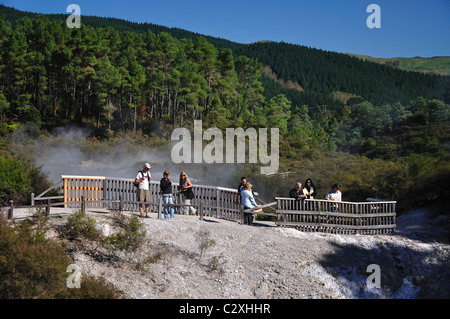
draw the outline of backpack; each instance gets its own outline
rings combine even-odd
[[[134,181],[133,183],[137,190],[139,188],[140,182],[138,182]],[[144,177],[144,172],[142,171],[138,171],[138,175],[140,172],[143,177]]]

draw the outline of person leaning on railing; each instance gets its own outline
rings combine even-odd
[[[192,190],[193,186],[185,172],[181,172],[177,194],[182,194],[184,200],[183,202],[184,206],[182,212],[184,214],[190,213],[188,214],[195,215],[196,211],[192,205],[191,207],[191,201],[195,196]]]
[[[309,199],[314,199],[314,197],[316,194],[316,189],[314,185],[314,184],[310,178],[309,178],[305,180],[304,192],[308,200]]]
[[[342,185],[336,184],[335,183],[327,193],[325,199],[332,202],[341,202],[342,200],[342,193],[340,192],[341,186]],[[333,204],[331,205],[327,205],[327,211],[332,211],[337,212],[339,207],[339,205],[337,204]]]
[[[289,192],[289,196],[290,198],[294,198],[297,200],[304,200],[306,197],[302,189],[302,184],[299,182],[297,182],[294,188]]]
[[[290,190],[289,195],[289,197],[294,199],[296,200],[289,205],[291,205],[291,209],[298,210],[302,210],[306,209],[304,200],[308,197],[307,196],[302,188],[302,186],[301,182],[297,182],[294,188]]]
[[[238,187],[237,188],[237,201],[236,199],[237,204],[240,204],[241,202],[241,192],[244,186],[247,182],[247,181],[246,177],[241,177],[241,181]]]
[[[252,189],[252,184],[248,183],[245,183],[241,192],[241,204],[244,208],[244,210],[251,209],[252,209],[257,206],[257,204],[253,196]],[[253,212],[248,213],[244,212],[244,224],[252,225],[253,221]]]
[[[335,183],[327,193],[326,195],[326,199],[330,201],[334,201],[338,202],[342,201],[342,193],[340,192],[341,186],[342,185],[336,184]]]

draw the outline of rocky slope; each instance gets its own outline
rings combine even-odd
[[[195,216],[179,216],[174,220],[143,219],[151,243],[129,258],[127,263],[100,262],[88,255],[81,253],[74,254],[75,261],[84,271],[103,276],[124,292],[128,298],[176,298],[211,299],[226,298],[239,299],[256,298],[260,299],[273,298],[449,298],[449,259],[450,245],[424,235],[429,233],[417,226],[417,222],[426,222],[426,212],[418,211],[399,219],[399,234],[370,236],[364,235],[341,235],[310,233],[303,233],[293,229],[273,227],[268,223],[258,223],[254,226],[240,225],[236,222],[210,218],[202,222]],[[372,264],[380,265],[381,288],[367,288],[368,275],[367,267]],[[199,239],[201,231],[216,242],[200,256]],[[109,216],[103,216],[98,218],[104,230],[108,231]],[[142,266],[142,260],[149,256],[154,256],[153,261]]]
[[[176,215],[176,220],[158,220],[154,214],[148,219],[142,219],[150,242],[135,253],[117,258],[86,250],[76,249],[71,252],[75,264],[80,267],[82,273],[89,273],[103,277],[124,292],[126,298],[141,299],[147,298],[180,299],[259,299],[274,298],[278,299],[371,298],[449,298],[450,274],[449,259],[450,245],[436,230],[427,211],[419,210],[398,218],[398,229],[395,235],[342,235],[300,232],[294,229],[274,227],[272,222],[258,222],[253,226],[241,225],[234,221],[211,218],[200,221],[197,216]],[[111,214],[90,211],[89,216],[94,216],[98,227],[107,235],[115,231]],[[367,286],[367,279],[371,274],[366,268],[373,263],[380,267],[381,288],[371,288]],[[199,238],[215,241],[200,255]],[[55,224],[64,224],[67,217],[50,219]],[[449,223],[448,218],[442,217],[440,223]]]

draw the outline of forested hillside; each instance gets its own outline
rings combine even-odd
[[[150,23],[136,23],[120,19],[89,16],[83,16],[83,24],[96,28],[111,27],[118,31],[129,31],[139,33],[150,31],[155,34],[166,32],[176,39],[189,39],[195,42],[198,37],[203,37],[217,48],[231,48],[236,59],[242,55],[255,59],[271,68],[280,79],[297,83],[306,90],[301,94],[291,93],[291,101],[294,107],[300,107],[305,104],[339,105],[339,102],[329,96],[334,92],[338,91],[360,95],[366,100],[374,104],[394,103],[396,102],[407,103],[411,100],[420,96],[429,99],[437,98],[450,104],[450,76],[442,76],[405,71],[394,63],[367,63],[374,59],[361,59],[353,56],[311,48],[305,46],[267,41],[259,41],[252,44],[242,44],[219,38],[204,35],[177,28],[170,28]],[[4,14],[13,25],[24,17],[32,18],[38,15],[30,12],[24,12],[0,5],[0,15]],[[417,59],[399,59],[406,70],[411,70],[417,67],[422,71],[426,71],[424,63],[414,67],[410,64],[417,65]],[[51,20],[66,21],[67,15],[50,13],[47,17]],[[264,79],[264,87],[269,86],[275,95],[281,93],[269,79]],[[439,68],[449,68],[448,59],[440,58]],[[430,63],[430,72],[435,72],[436,63]]]
[[[204,128],[215,126],[223,130],[228,127],[278,127],[282,136],[280,148],[281,163],[280,172],[295,172],[291,180],[282,180],[282,175],[274,177],[256,176],[252,167],[245,172],[261,185],[268,185],[260,193],[283,195],[299,177],[312,177],[324,192],[336,181],[346,186],[345,200],[359,200],[369,197],[395,199],[407,206],[449,200],[447,182],[450,178],[448,77],[403,71],[340,54],[283,43],[266,42],[249,45],[239,45],[225,40],[208,38],[180,30],[179,38],[166,32],[156,33],[148,30],[157,26],[136,24],[115,19],[92,18],[99,25],[89,26],[84,16],[81,29],[70,29],[65,25],[67,16],[49,16],[26,14],[30,17],[18,19],[23,13],[0,6],[0,13],[8,13],[0,21],[0,97],[1,147],[0,158],[3,162],[0,179],[0,198],[6,201],[10,198],[24,198],[23,194],[43,185],[35,170],[21,170],[17,164],[17,154],[7,137],[25,124],[34,127],[34,134],[45,134],[54,128],[74,124],[95,128],[95,140],[113,142],[122,134],[132,132],[166,141],[175,127],[184,126],[191,129],[193,120],[202,119]],[[269,65],[279,78],[300,84],[304,91],[287,88],[262,75],[264,65]],[[17,183],[9,183],[13,175]],[[269,178],[281,178],[276,183]]]
[[[236,53],[241,54],[255,58],[265,65],[269,65],[278,76],[286,81],[290,80],[300,84],[306,92],[314,92],[316,96],[315,103],[334,104],[330,99],[330,93],[338,91],[356,94],[374,104],[380,104],[397,102],[406,103],[412,99],[421,96],[427,99],[435,98],[443,100],[450,81],[450,77],[444,77],[436,75],[405,71],[370,61],[365,61],[343,54],[332,52],[285,43],[263,42],[237,48]],[[297,105],[306,104],[310,105],[313,100],[307,98],[301,99],[301,94]]]
[[[350,56],[354,56],[366,61],[367,60],[386,65],[395,68],[402,69],[402,70],[436,74],[441,75],[450,75],[450,56],[440,56],[428,58],[419,57],[405,58],[401,57],[391,58],[375,58],[363,55],[349,54]]]
[[[282,112],[289,112],[288,102],[282,97],[275,97],[277,101],[283,102],[285,106],[276,106],[269,99],[266,104],[261,93],[263,89],[259,80],[261,76],[261,64],[255,60],[242,56],[235,59],[230,49],[218,49],[201,37],[194,42],[186,39],[178,40],[167,33],[155,34],[149,31],[143,34],[126,31],[121,33],[112,28],[93,28],[85,25],[80,29],[68,29],[63,21],[51,21],[42,15],[32,20],[25,18],[11,28],[8,22],[2,21],[1,46],[1,116],[23,123],[32,122],[38,125],[59,125],[74,121],[82,124],[84,120],[94,123],[98,128],[107,125],[109,129],[138,129],[138,120],[153,119],[168,121],[174,127],[182,125],[185,119],[203,119],[220,127],[245,124],[259,126],[264,121],[274,121],[274,115],[265,115],[279,111],[272,108],[283,107]],[[257,112],[257,118],[253,117],[253,112]],[[286,122],[287,116],[279,120]]]

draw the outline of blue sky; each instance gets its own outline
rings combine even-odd
[[[172,27],[177,27],[202,34],[228,39],[240,43],[249,43],[260,40],[282,41],[337,52],[361,54],[378,57],[450,56],[450,0],[315,0],[259,0],[167,0],[163,1],[147,0],[136,1],[102,0],[50,0],[46,1],[36,0],[0,0],[4,5],[27,11],[45,13],[66,13],[67,6],[73,2],[81,7],[81,15],[90,15],[121,18],[135,22],[147,22]],[[369,29],[365,23],[370,14],[365,11],[370,4],[378,4],[381,9],[381,29]]]

